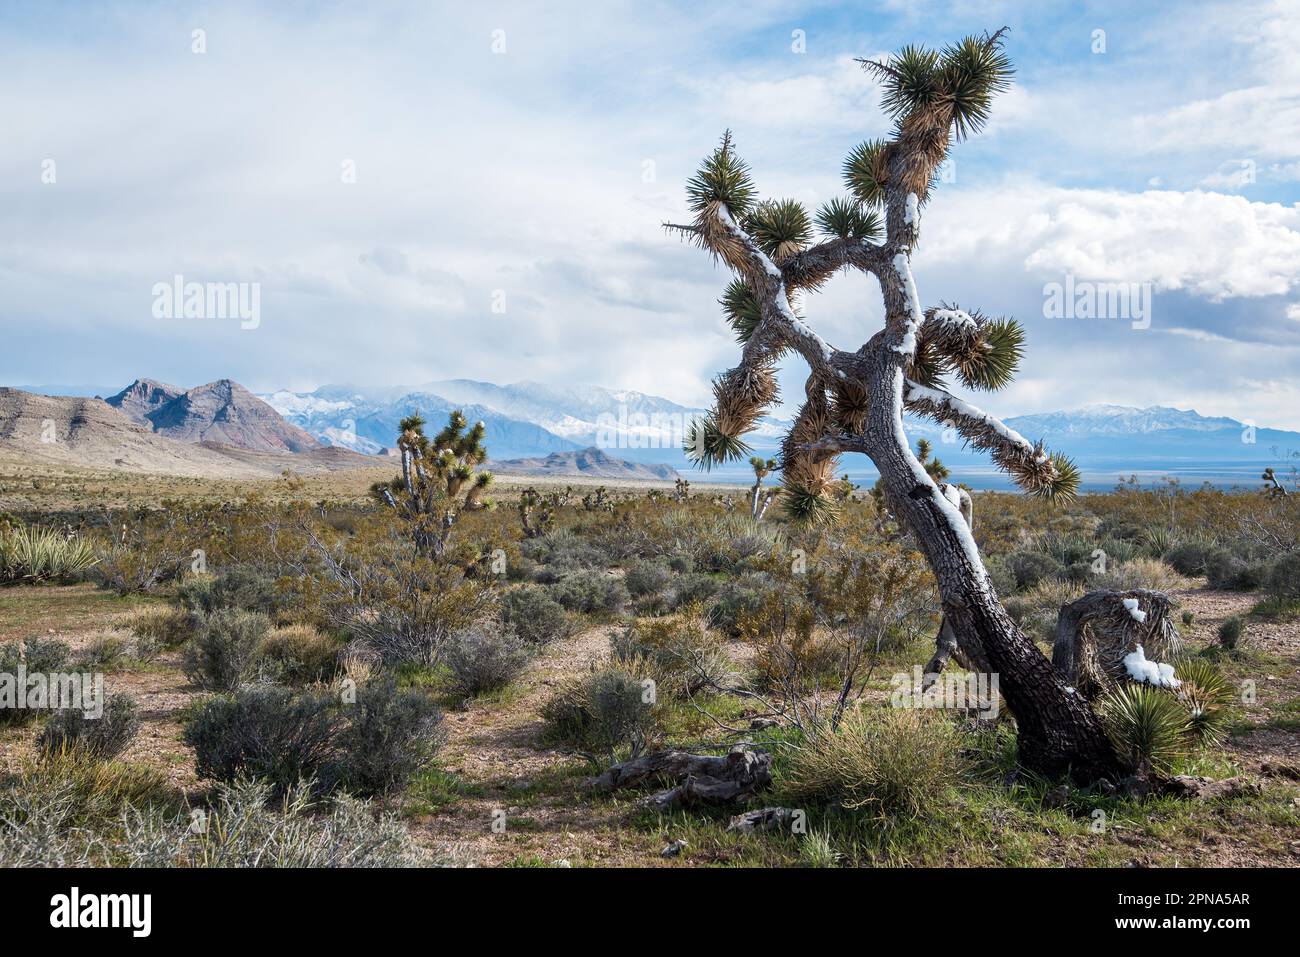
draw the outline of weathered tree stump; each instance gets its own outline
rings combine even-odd
[[[1053,652],[1053,666],[1064,682],[1089,699],[1110,691],[1129,678],[1123,659],[1141,645],[1148,660],[1168,662],[1177,654],[1180,644],[1178,632],[1170,616],[1172,602],[1165,593],[1144,589],[1119,592],[1106,590],[1093,591],[1062,607],[1059,613]]]
[[[673,785],[648,797],[642,803],[659,810],[699,805],[725,805],[754,793],[771,784],[771,754],[739,744],[724,756],[697,755],[679,751],[656,752],[615,765],[588,783],[591,788],[602,791],[659,786],[669,782]]]

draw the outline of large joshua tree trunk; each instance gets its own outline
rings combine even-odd
[[[687,448],[705,467],[749,453],[742,439],[776,398],[775,363],[789,351],[804,357],[810,368],[805,401],[782,448],[783,503],[793,518],[816,520],[833,508],[828,496],[840,452],[864,452],[877,465],[890,509],[914,533],[938,583],[945,617],[939,643],[966,664],[990,670],[1018,724],[1020,760],[1030,770],[1052,776],[1068,771],[1084,781],[1119,777],[1119,765],[1099,722],[1083,697],[1064,685],[1045,656],[1015,625],[997,600],[954,488],[937,484],[912,452],[901,419],[905,410],[952,427],[1027,490],[1042,495],[1073,495],[1079,475],[1067,458],[1050,454],[947,390],[947,376],[971,388],[998,389],[1010,382],[1021,356],[1024,334],[1015,323],[946,305],[922,311],[910,264],[931,182],[952,141],[980,128],[1011,73],[998,34],[964,40],[940,53],[911,47],[887,63],[864,63],[884,85],[882,101],[898,122],[894,140],[865,142],[851,153],[843,168],[852,198],[827,202],[814,219],[825,239],[811,245],[813,222],[800,204],[792,200],[756,202],[750,175],[726,136],[688,185],[695,222],[677,227],[738,274],[721,302],[744,347],[740,364],[715,380],[715,409],[693,429]],[[855,352],[839,351],[821,339],[794,310],[799,289],[816,289],[842,268],[869,272],[878,278],[885,304],[885,325]]]

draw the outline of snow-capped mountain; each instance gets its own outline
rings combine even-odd
[[[416,389],[327,386],[309,393],[277,392],[261,397],[290,421],[326,443],[372,453],[392,443],[400,417],[418,409],[435,425],[454,407],[487,424],[487,444],[494,459],[539,457],[594,446],[631,462],[668,464],[688,475],[693,468],[680,450],[689,423],[704,412],[655,395],[593,386],[558,387],[526,382],[504,385],[459,379],[429,383]],[[1031,441],[1040,440],[1074,458],[1083,470],[1087,487],[1109,487],[1123,474],[1181,475],[1186,481],[1253,484],[1264,464],[1280,465],[1286,453],[1300,451],[1300,434],[1252,426],[1230,418],[1202,416],[1193,411],[1156,406],[1143,409],[1113,405],[1090,405],[1079,409],[1010,417],[1006,423]],[[959,436],[932,422],[908,419],[911,439],[927,438],[958,479],[979,487],[1005,485],[983,454],[966,449]],[[767,417],[747,439],[757,455],[773,456],[789,422]],[[857,482],[874,476],[874,471],[862,456],[847,456],[844,465]],[[742,461],[714,471],[709,478],[725,481],[743,481],[749,469]]]

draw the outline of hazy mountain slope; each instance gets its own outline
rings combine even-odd
[[[172,438],[131,420],[124,412],[100,399],[46,396],[0,387],[0,451],[27,461],[57,463],[85,468],[117,470],[192,477],[261,479],[278,477],[286,468],[304,474],[347,468],[374,467],[376,460],[339,449],[316,448],[300,453],[252,450],[209,442],[198,444]]]
[[[544,458],[526,458],[502,461],[491,460],[488,465],[494,472],[504,475],[562,476],[673,481],[680,476],[671,466],[633,463],[610,456],[600,449],[592,447],[573,452],[554,453]]]
[[[145,378],[136,380],[128,387],[104,400],[110,405],[119,409],[135,422],[151,428],[148,416],[186,391],[182,388]]]
[[[272,407],[232,380],[223,379],[184,392],[157,406],[144,416],[157,433],[186,442],[215,442],[255,451],[278,452],[301,452],[319,448],[321,443],[302,429],[284,420]]]

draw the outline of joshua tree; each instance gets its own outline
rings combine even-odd
[[[749,463],[753,469],[756,479],[751,491],[750,501],[751,507],[751,517],[756,520],[762,519],[771,503],[778,493],[777,489],[769,490],[767,494],[760,499],[763,480],[773,471],[777,468],[778,463],[773,459],[764,459],[758,456],[754,456],[749,459]]]
[[[418,413],[401,420],[397,442],[401,457],[401,473],[388,483],[376,483],[371,490],[374,496],[391,507],[407,524],[418,554],[439,558],[444,554],[454,526],[461,512],[481,509],[491,506],[482,496],[493,482],[492,472],[477,469],[488,457],[483,441],[485,429],[482,421],[467,429],[467,420],[460,410],[450,413],[447,426],[430,441],[424,433],[424,420]]]
[[[1264,491],[1269,495],[1277,497],[1285,497],[1289,494],[1286,489],[1278,480],[1272,467],[1266,467],[1261,477],[1264,481]]]
[[[813,217],[796,200],[760,200],[728,133],[687,184],[693,222],[667,227],[680,231],[736,273],[720,302],[743,347],[739,364],[714,380],[714,409],[692,427],[686,448],[704,468],[749,454],[743,438],[777,398],[776,363],[792,351],[809,365],[805,399],[781,448],[785,508],[795,518],[814,519],[827,514],[836,459],[843,452],[864,452],[880,471],[885,499],[892,512],[913,531],[938,583],[952,655],[972,669],[997,673],[1002,694],[1018,723],[1020,760],[1027,768],[1050,775],[1070,770],[1084,780],[1118,776],[1118,762],[1095,713],[1055,673],[1049,661],[1010,619],[994,591],[962,511],[912,453],[901,419],[904,411],[951,426],[1028,491],[1041,496],[1069,497],[1077,491],[1079,473],[1069,460],[1023,438],[1003,423],[953,394],[949,379],[969,388],[995,390],[1009,383],[1022,356],[1023,332],[1015,322],[946,304],[923,310],[910,266],[925,206],[951,145],[982,129],[996,95],[1008,86],[1013,72],[999,33],[967,38],[940,51],[910,46],[884,62],[860,61],[883,87],[883,106],[896,122],[891,139],[866,141],[849,153],[842,170],[850,196],[826,202]],[[800,315],[799,293],[821,287],[841,268],[875,275],[884,299],[885,325],[853,351],[838,350],[819,336]]]
[[[518,507],[521,524],[526,538],[537,538],[548,534],[554,525],[555,515],[561,496],[555,492],[545,496],[530,487],[521,494]]]

